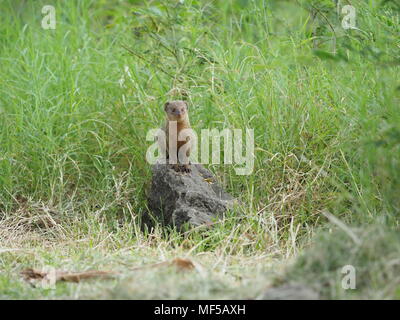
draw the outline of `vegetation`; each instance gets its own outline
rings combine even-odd
[[[356,28],[344,30],[341,25],[343,15],[336,1],[277,1],[272,0],[208,1],[141,1],[129,0],[23,1],[0,0],[0,224],[0,298],[259,298],[268,286],[291,281],[302,282],[320,291],[322,298],[400,298],[399,268],[400,148],[399,9],[395,1],[350,1],[356,10]],[[141,229],[141,218],[146,209],[146,195],[151,177],[150,165],[145,161],[147,131],[162,125],[164,101],[177,98],[189,100],[193,129],[253,128],[255,135],[255,168],[250,176],[237,176],[232,165],[209,165],[224,187],[242,203],[242,216],[232,212],[209,230],[194,229],[183,234],[161,228]],[[19,276],[22,270],[32,267],[41,268],[46,266],[69,271],[114,270],[125,274],[113,280],[57,284],[55,289],[29,285]],[[170,268],[130,269],[176,258],[187,258],[195,263],[198,271],[181,274]],[[354,291],[341,288],[341,267],[351,264],[357,269],[357,287]],[[56,11],[56,30],[41,28],[42,6],[52,4]]]

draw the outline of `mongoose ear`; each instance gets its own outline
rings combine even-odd
[[[164,111],[167,111],[168,105],[169,107],[169,102],[166,102],[164,106]]]
[[[183,101],[186,107],[186,110],[190,109],[189,108],[189,106],[187,102],[185,101]]]

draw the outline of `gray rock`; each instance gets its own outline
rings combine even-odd
[[[302,284],[292,283],[294,284],[287,284],[277,287],[268,289],[264,294],[262,298],[264,300],[319,300],[319,293],[313,289]]]
[[[179,230],[186,223],[193,226],[208,225],[222,216],[222,213],[233,206],[234,201],[233,197],[224,191],[219,185],[213,176],[212,173],[199,164],[191,164],[191,173],[185,173],[177,172],[168,165],[162,164],[155,164],[152,168],[152,181],[151,188],[148,199],[148,205],[153,217],[160,222],[166,225],[176,226]]]

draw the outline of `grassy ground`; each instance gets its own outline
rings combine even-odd
[[[289,281],[302,282],[319,290],[323,298],[398,298],[400,292],[398,239],[400,207],[400,145],[399,12],[395,2],[351,1],[356,9],[357,30],[344,30],[333,1],[90,1],[22,1],[0,0],[0,269],[0,298],[259,298],[268,286]],[[146,208],[146,195],[151,177],[149,164],[145,160],[147,131],[162,124],[164,101],[186,97],[190,103],[191,121],[195,130],[206,128],[253,128],[255,133],[255,169],[251,176],[236,176],[233,166],[210,166],[226,189],[243,203],[243,216],[229,214],[211,230],[180,234],[173,230],[140,230],[140,219]],[[46,266],[69,271],[102,270],[120,270],[123,275],[113,280],[76,283],[58,283],[55,289],[31,286],[21,279],[19,272],[29,267],[42,268]],[[172,268],[146,268],[134,272],[129,269],[176,258],[189,258],[197,267],[197,272],[181,273]],[[341,289],[338,270],[348,263],[358,270],[358,289],[348,291]],[[56,30],[41,29],[42,6],[51,3],[56,9]],[[130,54],[123,46],[129,47],[135,54]]]

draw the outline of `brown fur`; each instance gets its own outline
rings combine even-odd
[[[185,143],[190,143],[189,138],[186,139],[186,141],[178,141],[177,138],[182,130],[191,128],[189,118],[188,111],[188,107],[185,101],[177,100],[175,101],[167,102],[164,107],[165,112],[167,117],[164,132],[165,130],[167,141],[166,139],[167,156],[169,156],[169,139],[171,138],[177,140],[177,153],[179,150]],[[176,137],[169,137],[169,121],[177,121],[177,133]],[[190,172],[190,164],[183,164],[181,165],[174,165],[174,169],[177,171]],[[190,155],[190,147],[188,147],[186,154],[188,158]]]

